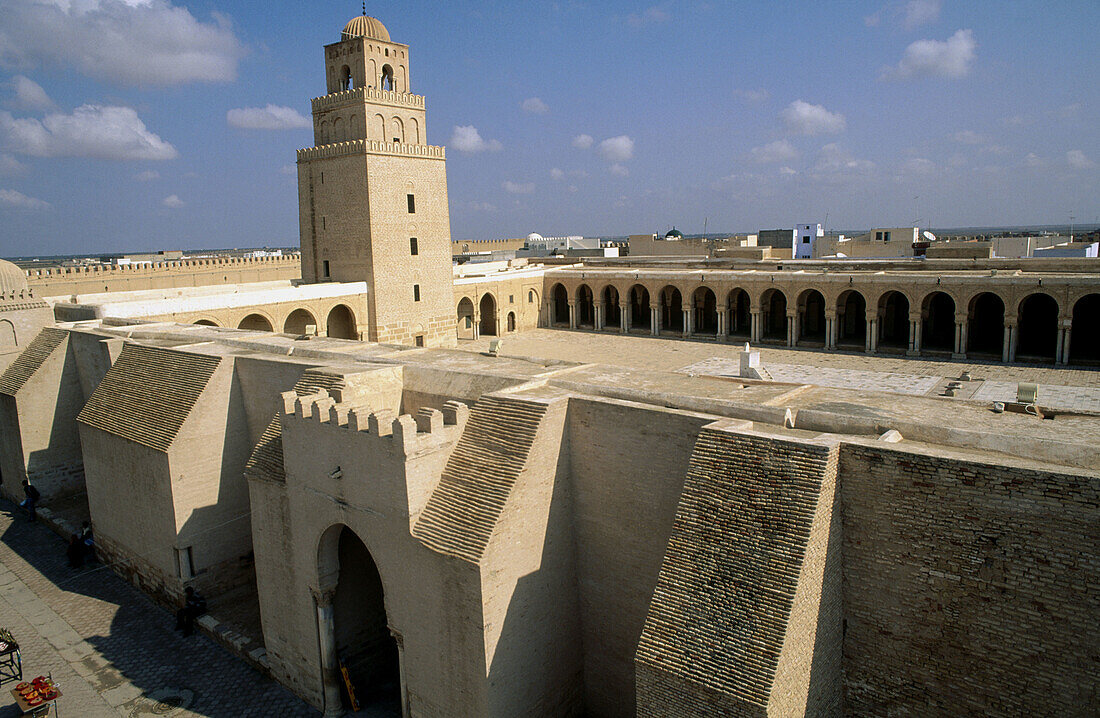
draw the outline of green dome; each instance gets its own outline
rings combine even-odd
[[[683,239],[683,234],[677,229],[674,228],[665,234],[665,239]]]

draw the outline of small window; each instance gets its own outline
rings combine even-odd
[[[326,216],[322,216],[322,228],[323,230],[327,229],[327,220]]]
[[[414,339],[414,343],[416,347],[424,347],[424,335],[417,335]]]
[[[808,244],[810,240],[809,236],[804,236],[802,239],[802,243],[804,244]]]
[[[323,260],[323,277],[327,278],[330,277],[330,267],[329,260]]]
[[[512,304],[514,303],[514,295],[509,295],[509,303]]]
[[[413,194],[407,194],[407,206],[409,214],[415,213],[415,199]]]
[[[415,236],[410,239],[410,254],[414,256],[418,255],[418,240]]]
[[[889,243],[890,239],[891,233],[888,231],[884,233],[884,241]]]
[[[414,284],[413,289],[414,301],[420,302],[420,288],[418,284]]]
[[[528,303],[534,303],[534,294],[533,290],[529,290],[528,297]]]
[[[321,184],[324,184],[324,174],[322,171],[320,175]]]

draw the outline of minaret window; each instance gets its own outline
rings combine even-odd
[[[382,75],[380,83],[380,88],[383,90],[394,90],[393,74],[394,75],[392,67],[388,64],[384,64],[382,70]]]
[[[348,65],[344,65],[341,71],[342,83],[342,89],[347,90],[352,89],[351,86],[352,82],[351,75],[351,71]]]
[[[412,214],[415,213],[415,198],[413,194],[407,194],[407,199],[408,213]]]

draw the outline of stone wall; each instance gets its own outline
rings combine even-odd
[[[840,462],[843,515],[844,597],[846,628],[844,648],[846,710],[849,715],[1077,715],[1100,702],[1095,670],[1100,656],[1100,593],[1095,588],[1100,559],[1100,481],[1095,472],[1051,471],[1009,461],[985,463],[943,451],[844,444]]]

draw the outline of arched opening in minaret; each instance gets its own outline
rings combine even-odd
[[[382,73],[380,83],[380,89],[385,90],[394,90],[394,73],[393,69],[388,63],[382,66]]]
[[[385,602],[385,588],[377,566],[368,548],[354,531],[343,525],[333,525],[322,536],[318,551],[318,566],[320,575],[336,577],[335,593],[332,598],[334,639],[337,657],[347,669],[350,682],[354,688],[361,709],[389,714],[400,705],[400,660],[397,642],[390,630]]]
[[[348,65],[344,65],[341,70],[341,86],[343,90],[348,90],[352,89],[351,84],[352,86],[351,70]]]

